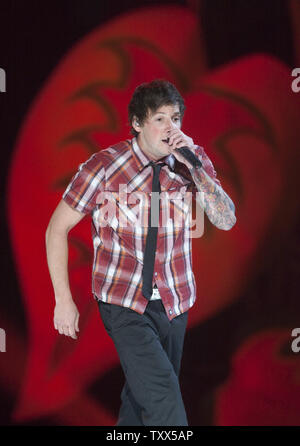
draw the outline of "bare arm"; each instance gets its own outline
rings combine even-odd
[[[54,212],[51,218],[46,231],[46,252],[49,271],[53,286],[56,304],[54,312],[54,327],[61,333],[76,339],[75,330],[79,331],[78,323],[79,315],[77,308],[72,298],[69,284],[68,267],[68,232],[86,215],[73,209],[62,200],[61,200]]]
[[[169,133],[169,143],[171,152],[179,161],[187,166],[190,172],[198,190],[201,194],[201,198],[200,203],[212,224],[218,228],[224,230],[228,230],[232,228],[236,222],[235,211],[235,207],[231,199],[224,191],[221,186],[214,181],[206,172],[204,168],[196,169],[180,154],[176,150],[176,148],[187,147],[193,152],[194,150],[194,144],[192,138],[184,134],[178,127],[174,127]],[[208,160],[207,156],[203,151],[203,155],[207,158],[206,165]]]
[[[230,230],[236,222],[235,211],[235,207],[231,199],[217,183],[206,173],[204,169],[196,169],[192,168],[190,171],[199,192],[203,192],[204,201],[203,208],[212,224],[223,230]]]

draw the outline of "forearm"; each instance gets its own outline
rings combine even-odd
[[[66,300],[72,300],[72,297],[69,284],[68,267],[68,232],[59,232],[49,225],[46,232],[46,248],[48,267],[54,291],[56,302]]]
[[[235,211],[235,206],[230,198],[219,185],[215,183],[211,177],[207,174],[203,168],[199,169],[191,169],[191,174],[199,192],[202,193],[203,199],[203,206],[204,210],[212,224],[223,230],[228,230],[232,228],[236,222]]]

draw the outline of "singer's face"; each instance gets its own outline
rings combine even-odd
[[[181,118],[178,104],[174,105],[164,105],[159,108],[153,113],[149,112],[148,116],[142,125],[138,126],[134,123],[133,124],[134,128],[139,132],[137,139],[140,148],[153,160],[157,160],[170,154],[171,150],[166,140],[170,135],[170,132],[175,128],[181,128]]]

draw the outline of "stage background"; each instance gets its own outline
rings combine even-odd
[[[69,0],[45,2],[19,0],[0,3],[0,67],[6,71],[6,92],[0,92],[1,140],[1,277],[0,326],[6,332],[6,352],[0,352],[0,424],[8,425],[113,425],[116,421],[124,378],[112,343],[103,328],[90,288],[92,249],[88,217],[70,235],[70,267],[71,287],[81,315],[79,341],[59,336],[52,327],[54,299],[46,264],[44,234],[48,221],[68,182],[80,164],[94,152],[129,136],[126,120],[127,104],[136,83],[163,76],[176,84],[186,99],[187,109],[183,130],[205,148],[212,159],[224,188],[233,197],[237,211],[237,225],[231,232],[218,231],[206,221],[204,237],[193,241],[193,260],[199,298],[191,311],[182,362],[181,385],[190,425],[198,426],[233,425],[300,425],[300,352],[292,348],[292,329],[300,327],[299,272],[299,141],[300,93],[292,90],[292,70],[300,65],[300,2],[280,0],[125,1],[121,2]]]

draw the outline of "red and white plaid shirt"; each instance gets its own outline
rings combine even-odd
[[[92,282],[92,292],[95,299],[129,308],[141,314],[145,311],[148,301],[142,294],[142,279],[143,257],[145,250],[153,173],[149,158],[139,147],[135,138],[122,142],[93,154],[86,162],[82,163],[63,194],[63,200],[73,208],[85,214],[92,214],[92,232],[94,251]],[[160,223],[158,228],[157,245],[154,269],[153,283],[157,285],[167,315],[170,320],[192,307],[196,299],[196,289],[194,275],[192,269],[192,243],[190,235],[192,200],[186,200],[187,195],[194,196],[197,190],[188,169],[171,155],[158,162],[165,161],[160,173],[161,192],[160,197]],[[219,185],[213,165],[201,146],[195,146],[195,153],[201,161],[203,167],[209,176]]]

